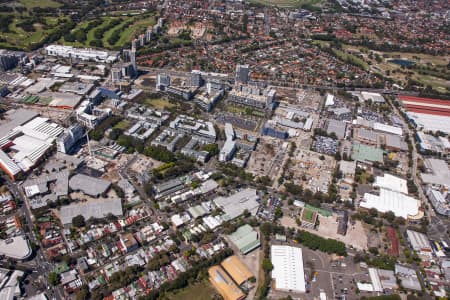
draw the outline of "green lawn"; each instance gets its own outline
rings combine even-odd
[[[20,0],[20,4],[21,3],[28,9],[37,7],[44,8],[50,7],[51,8],[56,8],[62,6],[62,4],[51,0]]]
[[[259,4],[267,6],[289,7],[296,7],[294,8],[300,7],[306,5],[315,5],[322,4],[320,3],[324,1],[322,0],[250,0],[251,3]]]
[[[130,124],[128,121],[124,120],[122,120],[113,127],[114,128],[118,129],[125,130],[129,128]]]
[[[175,104],[171,103],[167,100],[162,98],[154,99],[149,99],[151,98],[144,100],[143,103],[148,106],[153,107],[153,108],[162,110],[163,109],[168,109],[176,106]]]
[[[181,290],[177,292],[172,292],[167,294],[167,299],[174,300],[212,300],[217,293],[214,288],[210,285],[208,281],[203,281],[203,282],[191,285],[186,288]]]
[[[313,217],[313,211],[306,209],[303,215],[303,218],[307,221],[311,222]]]

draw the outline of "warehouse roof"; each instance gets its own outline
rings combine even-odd
[[[352,153],[352,158],[355,160],[361,161],[366,162],[364,161],[375,162],[383,162],[383,150],[373,147],[362,144],[356,143],[353,144]]]
[[[201,205],[197,205],[193,207],[190,207],[188,210],[188,211],[190,215],[191,215],[193,219],[195,219],[202,216],[206,215],[207,213],[206,209]]]
[[[375,122],[373,126],[374,130],[380,131],[388,133],[396,134],[401,136],[403,133],[403,132],[402,128],[388,125],[383,123]]]
[[[228,236],[232,243],[236,245],[237,248],[244,254],[246,254],[260,246],[260,241],[257,233],[250,225],[246,224],[238,228],[235,232]]]
[[[424,183],[432,184],[436,184],[450,186],[450,171],[448,165],[444,160],[434,159],[426,159],[424,163],[426,167],[432,173],[421,173],[421,178]]]
[[[22,125],[31,120],[37,116],[38,116],[38,113],[32,110],[24,109],[18,109],[16,110],[9,110],[4,116],[4,118],[9,121],[8,122],[0,124],[0,137],[2,137],[6,135],[13,129],[18,126]]]
[[[212,284],[222,296],[226,300],[235,300],[244,299],[245,295],[225,272],[220,266],[213,266],[208,270],[210,281]]]
[[[28,240],[25,236],[17,236],[15,237],[9,238],[5,240],[0,240],[0,254],[10,258],[22,260],[28,258],[32,253]]]
[[[70,178],[69,185],[71,189],[77,191],[81,191],[86,194],[92,196],[96,197],[100,195],[108,190],[111,184],[110,182],[105,180],[89,176],[82,174],[77,174]]]
[[[246,265],[235,255],[234,255],[225,259],[221,264],[222,266],[225,270],[239,286],[243,283],[249,279],[254,276]]]
[[[91,200],[91,201],[73,204],[66,206],[62,206],[60,210],[60,219],[63,224],[70,224],[75,216],[79,215],[83,215],[86,220],[92,217],[95,218],[102,218],[111,213],[116,216],[122,215],[122,206],[121,199],[117,198],[115,199],[109,199]]]
[[[407,230],[407,233],[408,239],[411,244],[412,248],[416,251],[423,251],[423,250],[431,252],[432,248],[430,242],[428,238],[425,234],[418,232],[410,230]]]
[[[303,265],[302,249],[300,248],[282,245],[271,245],[271,259],[273,266],[272,277],[275,281],[275,289],[279,290],[296,292],[301,293],[306,293],[305,280]]]
[[[389,190],[382,188],[380,191],[380,196],[368,193],[365,193],[363,199],[360,203],[360,207],[367,208],[365,209],[375,208],[380,212],[385,213],[391,211],[396,215],[394,216],[402,217],[406,219],[416,217],[419,213],[420,201],[401,193]]]
[[[408,194],[407,180],[385,173],[384,176],[376,176],[374,186],[381,188],[388,189],[397,192]]]
[[[257,193],[255,189],[245,189],[241,191],[227,197],[218,197],[214,199],[214,203],[218,206],[222,208],[229,219],[233,219],[241,215],[247,209],[254,217],[259,209],[258,197]]]
[[[327,133],[330,134],[333,132],[334,132],[339,139],[341,139],[345,138],[346,128],[346,123],[345,123],[341,121],[330,119],[329,121],[328,119]]]
[[[378,134],[374,131],[368,129],[362,128],[355,128],[354,131],[354,138],[370,141],[375,143],[377,142]]]

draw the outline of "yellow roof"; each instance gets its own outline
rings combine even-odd
[[[243,283],[249,279],[254,276],[245,264],[235,255],[234,255],[225,259],[221,264],[222,266],[225,270],[239,286]]]
[[[225,300],[237,300],[244,299],[245,295],[232,280],[220,266],[214,266],[208,269],[209,279],[212,284]]]

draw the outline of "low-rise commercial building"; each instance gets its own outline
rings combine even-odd
[[[275,281],[273,289],[287,292],[306,293],[305,275],[303,267],[303,262],[302,249],[300,248],[282,245],[271,245],[271,259],[273,267],[272,274],[272,279]]]
[[[20,236],[11,237],[4,240],[0,240],[0,254],[12,259],[19,260],[24,260],[30,257],[32,253],[32,250],[29,243],[28,239],[24,236],[20,235]]]

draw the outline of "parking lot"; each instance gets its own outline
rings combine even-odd
[[[269,299],[278,299],[290,295],[294,299],[306,299],[311,300],[318,299],[321,291],[325,292],[327,299],[337,299],[345,295],[346,299],[353,300],[361,299],[362,294],[356,292],[356,282],[370,282],[368,270],[353,262],[353,257],[351,256],[344,258],[331,255],[318,251],[311,250],[302,246],[303,261],[306,281],[307,293],[301,294],[290,293],[278,291],[272,289],[269,295]],[[364,296],[370,296],[372,293],[364,293]],[[293,246],[299,247],[300,245],[289,243]]]
[[[324,154],[331,155],[335,155],[338,150],[339,146],[339,142],[336,140],[328,137],[320,136],[316,136],[314,141],[313,146],[314,151]]]

